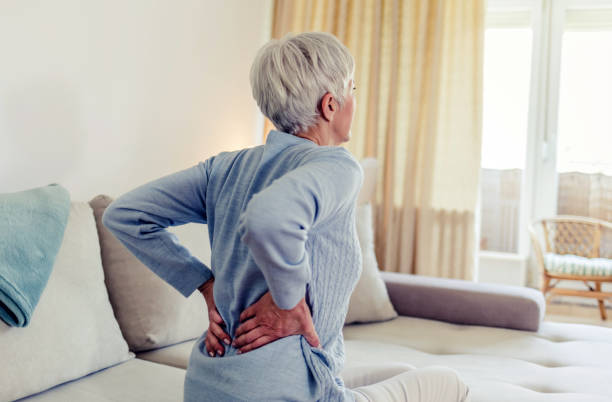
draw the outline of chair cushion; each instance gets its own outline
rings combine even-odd
[[[562,255],[551,253],[546,253],[544,257],[546,270],[551,273],[572,275],[591,276],[612,276],[612,259],[602,258],[589,258],[568,254]]]
[[[62,402],[69,401],[110,402],[120,401],[143,402],[155,401],[160,402],[182,402],[185,370],[158,364],[139,359],[133,359],[124,363],[91,374],[78,380],[59,385],[43,393],[34,395],[23,400],[35,402]]]

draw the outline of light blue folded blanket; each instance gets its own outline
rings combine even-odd
[[[33,312],[47,283],[63,238],[70,210],[70,196],[68,190],[56,183],[46,186],[18,192],[0,194],[0,318],[10,326],[23,327],[28,325]]]

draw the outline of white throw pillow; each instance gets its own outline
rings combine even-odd
[[[392,319],[398,316],[398,315],[390,301],[385,283],[380,276],[374,248],[374,240],[372,220],[372,205],[368,203],[357,206],[356,215],[356,224],[362,255],[363,264],[360,278],[350,298],[348,312],[345,320],[345,324],[356,322],[367,322],[382,321]]]
[[[3,368],[0,378],[0,400],[4,401],[16,399],[42,391],[61,383],[78,378],[99,370],[134,358],[122,336],[108,298],[100,256],[100,248],[92,210],[86,202],[72,202],[68,221],[63,240],[48,281],[27,327],[10,327],[0,320],[0,355]]]
[[[376,158],[365,158],[360,160],[364,178],[362,186],[358,195],[357,205],[362,205],[368,203],[372,203],[374,199],[375,195],[376,184],[378,164]]]

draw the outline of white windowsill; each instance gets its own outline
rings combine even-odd
[[[507,253],[488,251],[480,251],[478,254],[479,261],[478,266],[478,282],[487,283],[494,283],[521,286],[525,286],[526,280],[526,275],[527,257],[514,253]]]

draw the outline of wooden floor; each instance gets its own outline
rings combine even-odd
[[[548,321],[574,323],[586,324],[603,326],[612,328],[612,303],[608,301],[606,304],[607,308],[606,310],[608,318],[605,322],[601,319],[599,310],[597,306],[591,306],[576,304],[572,304],[565,302],[562,303],[553,301],[547,301],[546,313],[544,321]]]

